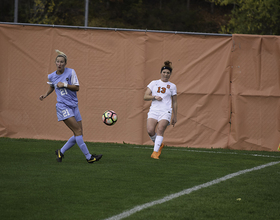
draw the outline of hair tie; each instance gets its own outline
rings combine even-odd
[[[168,69],[170,72],[171,73],[172,72],[172,68],[168,66],[163,66],[161,69],[161,73],[164,69]]]

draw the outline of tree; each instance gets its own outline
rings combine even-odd
[[[279,0],[209,0],[219,5],[233,5],[233,8],[231,12],[229,24],[221,27],[221,32],[224,33],[252,34],[267,35],[280,35],[280,27],[279,23],[280,15],[280,7]]]
[[[55,7],[56,6],[53,0],[50,1],[46,0],[34,0],[34,6],[31,8],[30,13],[31,18],[29,20],[30,23],[47,24],[55,24],[56,22],[56,20],[58,20],[56,16],[53,16]]]
[[[88,17],[88,27],[98,27],[121,28],[157,30],[195,32],[216,33],[220,30],[220,26],[227,24],[228,20],[224,16],[224,6],[219,7],[215,7],[215,13],[211,10],[212,2],[210,5],[209,0],[128,0],[89,0]],[[85,12],[85,0],[18,0],[18,23],[48,24],[76,26],[84,26]],[[0,21],[9,22],[13,22],[14,0],[0,0]]]
[[[13,22],[14,18],[14,1],[8,0],[0,0],[0,21],[11,22]]]
[[[81,26],[84,24],[84,1],[70,0],[33,0],[31,7],[30,5],[30,10],[28,22],[30,23],[47,24],[72,25]]]

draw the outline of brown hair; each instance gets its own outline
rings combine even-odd
[[[161,69],[161,73],[164,69],[168,69],[170,72],[171,73],[173,69],[172,66],[172,62],[168,61],[165,61],[164,64]]]

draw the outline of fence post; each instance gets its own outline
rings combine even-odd
[[[85,0],[85,25],[83,26],[87,27],[88,25],[88,10],[89,0]]]
[[[14,3],[14,23],[17,23],[18,21],[18,0],[15,0]]]

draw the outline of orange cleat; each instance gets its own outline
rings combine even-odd
[[[161,154],[162,150],[164,146],[164,144],[162,143],[159,149],[158,154],[158,158]]]
[[[152,156],[151,154],[151,158],[155,159],[159,159],[158,152],[153,151]]]

